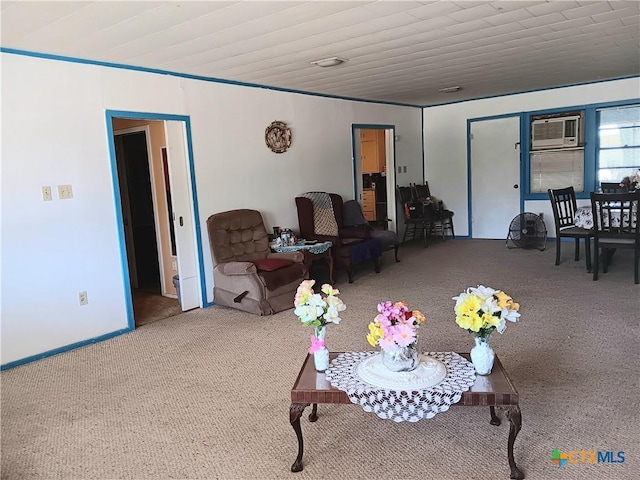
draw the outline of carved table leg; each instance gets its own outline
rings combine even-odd
[[[495,426],[499,426],[501,424],[501,420],[500,419],[495,413],[495,408],[494,406],[490,406],[490,413],[491,417],[490,424]]]
[[[312,411],[309,416],[309,421],[312,422],[313,422],[317,421],[318,417],[317,416],[317,410],[318,406],[315,402],[312,406]]]
[[[300,423],[301,416],[304,410],[309,404],[291,404],[290,411],[290,422],[296,434],[298,441],[298,453],[296,459],[292,465],[291,470],[293,472],[298,472],[303,470],[302,462],[303,450],[303,438]]]
[[[511,470],[510,478],[520,480],[525,478],[523,473],[517,468],[513,454],[513,447],[517,436],[521,428],[521,413],[518,406],[511,406],[505,409],[505,413],[510,422],[510,426],[508,442],[508,459]]]

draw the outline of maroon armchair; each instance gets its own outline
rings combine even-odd
[[[382,251],[382,246],[379,240],[371,238],[371,230],[360,226],[352,227],[345,227],[343,217],[343,200],[341,195],[329,194],[337,228],[337,235],[318,234],[314,218],[314,204],[312,199],[303,196],[295,197],[298,216],[300,235],[307,240],[329,241],[333,242],[332,253],[335,268],[343,269],[347,272],[349,283],[353,283],[353,266],[368,260],[373,260],[376,273],[380,270],[378,261]]]

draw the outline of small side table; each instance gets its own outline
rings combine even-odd
[[[308,269],[312,263],[319,260],[326,260],[329,270],[329,279],[331,284],[334,284],[333,269],[333,259],[331,251],[332,243],[333,242],[329,241],[311,244],[303,243],[299,243],[295,245],[287,246],[278,246],[274,244],[270,244],[270,248],[275,252],[280,253],[286,253],[300,251],[304,254],[304,264]]]

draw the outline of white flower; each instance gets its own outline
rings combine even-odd
[[[483,298],[491,297],[496,293],[499,291],[492,288],[483,286],[484,285],[478,285],[478,287],[470,287],[468,290],[469,293],[475,294]]]
[[[512,322],[516,322],[521,315],[518,311],[507,309],[509,308],[504,308],[503,310],[502,308],[502,313],[501,318],[504,319],[508,320]]]
[[[312,305],[302,305],[297,307],[294,311],[295,315],[297,315],[303,323],[309,323],[315,320],[322,315],[324,310],[321,307]]]
[[[305,280],[299,285],[294,301],[295,313],[303,324],[308,325],[312,325],[317,328],[332,323],[338,324],[341,320],[339,314],[346,309],[346,305],[336,296],[340,293],[338,289],[334,289],[331,285],[327,284],[322,285],[321,291],[326,295],[323,299],[322,294],[313,292],[314,280]]]
[[[326,298],[326,302],[328,306],[327,310],[323,317],[327,322],[332,323],[339,324],[340,321],[339,312],[346,310],[346,305],[337,297],[330,296]]]
[[[323,310],[326,305],[327,305],[325,301],[325,300],[322,299],[321,295],[316,293],[311,296],[308,301],[307,304],[308,305],[321,307]]]
[[[484,312],[488,313],[493,314],[497,312],[500,312],[501,310],[498,306],[497,302],[493,296],[488,296],[490,297],[486,298],[482,304],[481,308]]]

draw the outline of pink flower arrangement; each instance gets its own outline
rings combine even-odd
[[[426,319],[422,312],[415,310],[410,310],[405,302],[397,302],[385,301],[378,304],[377,309],[379,313],[369,325],[369,333],[367,336],[367,340],[371,346],[379,346],[386,351],[408,346],[416,342],[417,338],[417,331],[418,327],[426,322]]]

